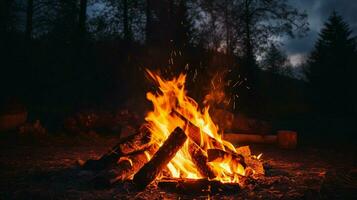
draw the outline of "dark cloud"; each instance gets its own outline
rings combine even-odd
[[[286,38],[284,43],[285,43],[284,49],[289,55],[300,54],[306,54],[310,52],[313,48],[315,42],[318,37],[318,34],[323,26],[324,22],[328,19],[329,16],[334,10],[344,17],[345,21],[349,24],[354,33],[357,34],[357,0],[290,0],[291,4],[301,10],[307,11],[308,16],[308,20],[310,25],[310,30],[305,38],[297,38],[293,39],[289,38]]]

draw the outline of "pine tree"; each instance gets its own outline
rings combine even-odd
[[[262,61],[263,67],[266,70],[272,73],[276,74],[280,74],[284,71],[283,70],[287,63],[287,58],[273,43],[269,48],[267,52]]]
[[[306,76],[310,83],[313,99],[317,108],[323,112],[346,114],[356,112],[354,92],[357,89],[353,81],[356,71],[356,42],[355,38],[351,36],[352,32],[347,23],[334,11],[324,26],[320,33],[319,38],[315,45],[315,47],[309,58],[308,62],[309,66],[306,73]]]

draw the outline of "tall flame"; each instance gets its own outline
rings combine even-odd
[[[166,80],[148,70],[146,71],[152,79],[158,84],[159,92],[156,93],[148,92],[146,98],[153,103],[153,111],[149,112],[145,119],[148,123],[152,136],[151,142],[162,145],[169,135],[176,127],[181,127],[186,133],[185,127],[185,123],[180,117],[171,114],[173,110],[179,111],[187,119],[201,130],[200,132],[201,144],[204,146],[203,153],[206,154],[207,149],[213,148],[217,148],[217,145],[214,147],[207,138],[213,138],[221,144],[222,151],[229,147],[230,151],[236,152],[236,150],[230,142],[223,140],[221,135],[218,132],[218,128],[213,122],[209,114],[209,107],[206,107],[201,111],[196,101],[187,95],[185,88],[186,75],[182,74],[171,80]],[[189,178],[196,179],[203,178],[200,174],[191,158],[189,151],[189,144],[187,140],[183,147],[177,153],[167,166],[170,172],[172,177],[181,178]],[[228,157],[222,161],[218,162],[212,162],[208,163],[218,176],[215,178],[223,182],[238,182],[239,175],[245,175],[245,169],[241,164],[234,165]]]

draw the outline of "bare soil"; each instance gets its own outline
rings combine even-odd
[[[154,183],[143,191],[136,191],[129,182],[121,183],[109,188],[101,188],[90,180],[96,175],[92,172],[80,170],[76,161],[97,158],[111,148],[117,141],[116,137],[104,138],[81,138],[55,137],[29,141],[13,140],[0,140],[0,199],[141,199],[234,199],[357,199],[357,171],[353,164],[355,150],[353,146],[344,146],[331,148],[323,147],[299,147],[294,150],[283,150],[273,146],[265,146],[255,145],[251,146],[253,153],[262,153],[266,168],[266,175],[255,181],[233,194],[199,195],[195,194],[185,195],[161,190]]]

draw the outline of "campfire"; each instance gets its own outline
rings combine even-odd
[[[209,189],[213,186],[234,186],[232,188],[244,187],[244,179],[257,177],[264,174],[264,169],[260,160],[261,154],[257,156],[252,155],[248,146],[237,147],[222,138],[223,132],[212,120],[209,114],[209,106],[201,109],[196,101],[187,95],[185,88],[186,76],[182,74],[170,80],[166,80],[151,71],[147,71],[149,77],[155,81],[159,89],[156,93],[148,92],[146,98],[153,103],[153,109],[145,117],[146,123],[141,126],[137,133],[119,142],[111,151],[104,155],[98,160],[89,160],[84,165],[84,169],[94,169],[101,171],[97,177],[101,179],[103,184],[112,184],[120,181],[131,180],[138,189],[144,189],[153,182],[158,182],[159,187],[178,188],[184,189],[193,185],[201,185],[200,189]]]

